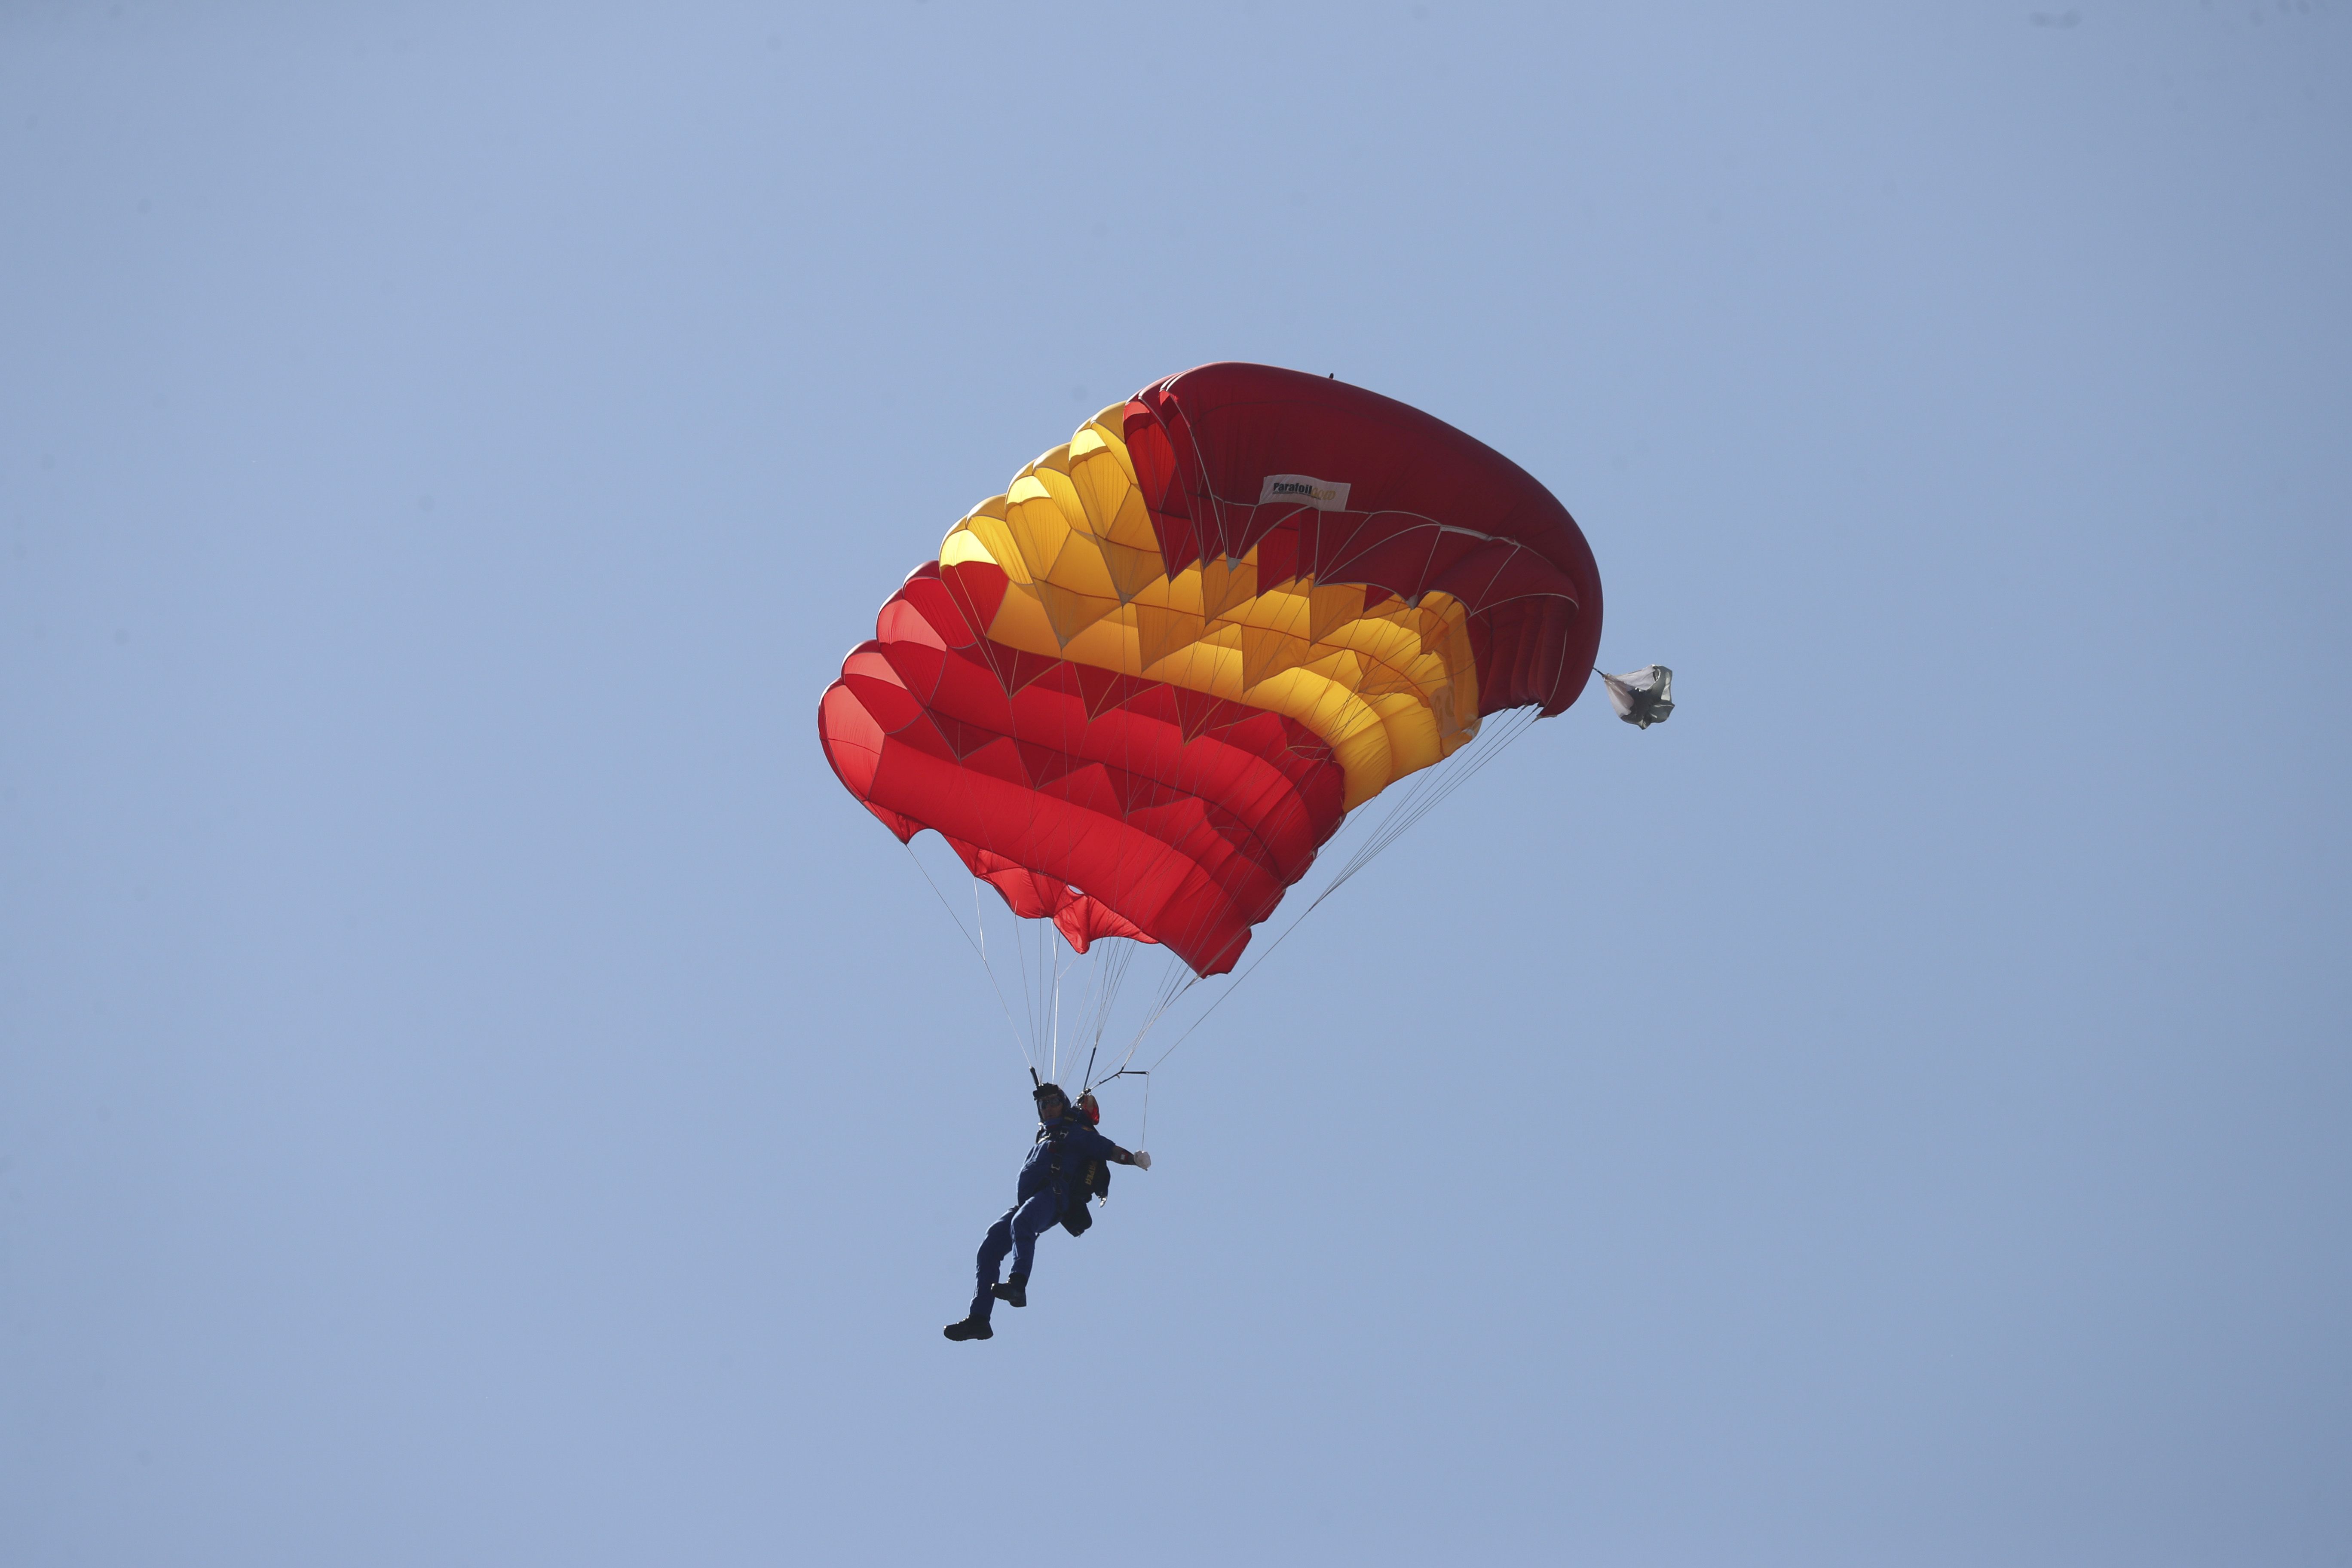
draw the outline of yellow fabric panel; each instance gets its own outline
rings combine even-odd
[[[1203,614],[1212,616],[1221,616],[1229,608],[1255,596],[1258,591],[1256,565],[1254,559],[1235,562],[1229,558],[1222,558],[1222,570],[1208,570],[1200,574]]]
[[[1288,716],[1329,744],[1346,776],[1346,807],[1352,809],[1398,778],[1439,761],[1476,734],[1475,668],[1464,610],[1450,595],[1433,592],[1413,605],[1391,598],[1367,613],[1362,585],[1299,580],[1261,584],[1255,556],[1167,574],[1122,437],[1123,405],[1114,405],[1017,474],[1004,494],[985,500],[950,531],[940,550],[942,565],[985,560],[1005,570],[1010,585],[988,636],[1001,644],[1247,703]]]
[[[1006,497],[1000,495],[981,502],[943,541],[940,560],[946,565],[952,552],[956,560],[985,560],[998,564],[1014,583],[1025,584],[1034,582],[1011,531],[1003,521]]]

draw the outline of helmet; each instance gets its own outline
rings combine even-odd
[[[1069,1098],[1058,1085],[1049,1081],[1038,1084],[1033,1090],[1033,1100],[1041,1106],[1049,1098],[1057,1100],[1066,1106],[1070,1104]]]
[[[1082,1091],[1076,1103],[1076,1109],[1085,1115],[1090,1123],[1098,1125],[1100,1119],[1100,1109],[1095,1095],[1090,1091]]]

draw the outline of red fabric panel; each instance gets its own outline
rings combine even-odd
[[[1597,566],[1575,521],[1541,484],[1498,453],[1428,415],[1358,387],[1275,367],[1230,363],[1202,366],[1148,387],[1127,405],[1125,437],[1170,569],[1259,551],[1262,585],[1311,572],[1319,583],[1360,583],[1411,601],[1433,589],[1454,595],[1469,608],[1479,664],[1481,713],[1536,703],[1549,715],[1563,710],[1581,692],[1598,647],[1602,607]],[[1289,502],[1257,504],[1263,479],[1282,473],[1349,485],[1346,510],[1321,511]]]
[[[1320,739],[1280,715],[1171,687],[1003,648],[982,637],[969,616],[1003,595],[1003,574],[979,564],[919,570],[877,616],[877,637],[852,651],[820,705],[820,740],[844,784],[905,839],[926,826],[940,831],[1018,914],[1053,918],[1076,947],[1102,935],[1135,935],[1167,944],[1202,975],[1227,971],[1286,889],[1304,874],[1340,820],[1345,776]]]
[[[951,837],[948,841],[975,878],[994,886],[1014,915],[1026,919],[1048,918],[1076,895],[1064,883],[1042,875],[1003,857]]]
[[[1055,924],[1077,952],[1086,953],[1091,942],[1105,936],[1117,936],[1150,942],[1154,940],[1094,898],[1081,895],[1068,900],[1055,915]]]
[[[1151,943],[1154,939],[1095,899],[998,855],[950,837],[948,841],[975,877],[995,888],[1015,915],[1026,919],[1050,918],[1076,952],[1085,953],[1093,941],[1108,935]]]

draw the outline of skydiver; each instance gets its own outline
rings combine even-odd
[[[1082,1096],[1085,1111],[1075,1111],[1062,1089],[1050,1082],[1039,1085],[1033,1093],[1041,1126],[1019,1175],[1015,1203],[989,1229],[977,1254],[977,1290],[966,1318],[943,1329],[950,1341],[983,1340],[993,1337],[990,1321],[993,1303],[1000,1300],[1015,1308],[1023,1308],[1038,1235],[1058,1221],[1076,1231],[1086,1229],[1087,1169],[1097,1161],[1150,1169],[1149,1153],[1126,1151],[1101,1135],[1091,1123],[1092,1095]],[[1008,1279],[1000,1284],[997,1273],[1009,1250],[1014,1264]]]

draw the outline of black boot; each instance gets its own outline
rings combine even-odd
[[[1026,1275],[1016,1273],[1006,1281],[992,1287],[992,1293],[995,1298],[1016,1309],[1025,1307],[1026,1300],[1025,1292]]]
[[[987,1319],[975,1316],[969,1316],[964,1320],[947,1325],[943,1331],[944,1337],[950,1341],[986,1340],[992,1337],[992,1328]]]

